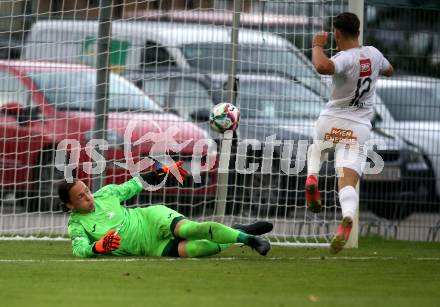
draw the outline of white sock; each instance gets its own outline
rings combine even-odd
[[[321,164],[321,151],[318,145],[316,144],[311,144],[308,149],[307,160],[307,174],[308,176],[313,175],[317,178],[320,170]]]
[[[359,199],[359,197],[354,188],[354,187],[350,186],[346,186],[340,190],[339,193],[339,200],[341,205],[343,218],[348,217],[349,217],[353,220],[358,205]]]

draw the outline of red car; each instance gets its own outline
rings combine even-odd
[[[96,69],[87,66],[44,62],[10,61],[0,61],[0,187],[2,195],[13,193],[25,196],[24,200],[34,198],[47,201],[39,201],[36,209],[55,210],[56,182],[64,177],[64,173],[55,167],[56,150],[61,141],[68,139],[77,140],[81,146],[79,164],[74,171],[74,176],[90,182],[91,176],[84,171],[84,162],[93,162],[85,150],[86,143],[92,138],[95,121],[94,109],[95,97]],[[143,141],[139,144],[134,144],[150,132],[166,131],[174,125],[179,131],[174,137],[177,143],[189,142],[180,152],[165,152],[175,159],[183,159],[189,168],[195,142],[208,137],[205,132],[193,124],[177,116],[165,112],[143,92],[122,77],[111,73],[110,80],[107,140],[109,144],[106,154],[105,179],[104,183],[121,183],[132,177],[127,170],[114,164],[115,161],[124,162],[124,134],[131,119],[137,121],[128,141],[135,162],[149,155],[154,141]],[[191,199],[215,195],[216,171],[213,169],[201,175],[202,181],[197,183],[190,179],[181,186],[170,180],[166,188],[152,193],[162,198],[178,195],[187,196]],[[216,149],[209,152],[205,149],[202,153],[202,159],[216,157]]]

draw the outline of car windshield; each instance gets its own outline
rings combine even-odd
[[[395,120],[400,121],[440,121],[440,109],[438,105],[440,102],[440,88],[434,85],[419,87],[415,86],[401,87],[395,86],[397,87],[379,86],[377,89],[379,94]]]
[[[96,80],[96,73],[92,71],[39,72],[34,71],[29,73],[29,75],[35,83],[39,89],[45,96],[49,103],[54,105],[59,110],[84,111],[93,111],[95,104]],[[162,112],[162,109],[151,99],[135,86],[121,77],[112,74],[110,75],[109,104],[109,111],[117,112],[126,111],[155,112]]]
[[[197,110],[205,108],[210,108],[213,104],[213,100],[208,91],[199,81],[195,79],[186,78],[182,77],[152,78],[146,78],[143,83],[143,87],[144,91],[163,107],[167,111],[173,112],[186,119],[191,119],[191,114]]]
[[[262,118],[285,119],[306,118],[313,119],[318,117],[323,106],[323,100],[313,92],[297,82],[280,81],[270,80],[240,80],[239,94],[237,100],[242,118]]]
[[[318,75],[314,72],[310,64],[301,59],[299,54],[297,54],[285,47],[265,45],[239,45],[237,52],[237,64],[236,69],[237,73],[259,73],[263,74],[278,73],[284,76],[295,77],[309,87],[318,93],[322,92],[322,85]],[[194,67],[201,71],[219,73],[229,73],[231,44],[224,44],[208,43],[206,44],[187,44],[182,47],[182,51],[190,66]]]

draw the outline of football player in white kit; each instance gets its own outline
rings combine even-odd
[[[321,165],[322,156],[326,149],[332,149],[335,153],[335,166],[338,177],[339,200],[341,205],[343,219],[330,245],[330,252],[337,253],[342,249],[349,237],[359,198],[355,188],[362,173],[366,158],[366,151],[363,145],[368,140],[372,126],[371,121],[374,114],[375,85],[379,75],[392,76],[394,69],[380,51],[371,46],[360,46],[358,39],[360,22],[357,16],[352,13],[345,12],[335,17],[333,24],[336,43],[339,52],[330,58],[323,52],[328,38],[328,32],[316,33],[313,40],[312,62],[317,71],[321,74],[333,76],[331,96],[315,125],[314,143],[309,147],[308,158],[308,176],[306,182],[306,200],[311,212],[321,212],[321,203],[318,185],[318,176]]]

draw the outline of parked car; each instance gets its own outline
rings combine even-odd
[[[217,88],[217,84],[213,84],[208,74],[205,74],[194,71],[184,71],[163,69],[159,71],[141,72],[127,72],[122,75],[132,82],[146,93],[159,105],[165,110],[172,113],[177,114],[187,120],[192,121],[191,114],[200,109],[212,105],[215,101],[219,100],[218,96],[222,95],[223,88]]]
[[[84,65],[21,61],[0,61],[0,166],[1,192],[7,194],[8,192],[35,193],[38,199],[49,200],[50,205],[40,202],[37,209],[57,209],[53,202],[55,185],[64,176],[56,167],[54,161],[58,144],[65,139],[72,139],[80,141],[82,147],[92,138],[95,121],[94,111],[96,70]],[[130,120],[138,120],[131,137],[132,144],[150,132],[164,131],[174,125],[180,128],[174,139],[179,143],[192,140],[181,152],[169,152],[173,157],[184,160],[188,164],[191,158],[194,143],[199,139],[208,137],[206,133],[195,125],[175,115],[166,112],[149,97],[127,80],[112,73],[110,79],[107,140],[110,148],[106,151],[108,161],[105,171],[105,183],[121,183],[130,178],[129,172],[111,162],[125,162],[124,147],[124,133]],[[180,188],[171,180],[165,191],[165,196],[187,196],[191,199],[195,199],[199,196],[204,199],[215,194],[216,170],[202,175],[202,183],[195,183],[188,179]],[[152,143],[146,142],[132,147],[131,151],[135,162],[149,154]],[[91,177],[83,171],[83,163],[91,160],[82,149],[76,176],[89,182]],[[203,151],[203,159],[209,154],[215,156],[216,152]],[[163,189],[154,194],[161,198],[165,198]]]
[[[437,202],[440,195],[440,79],[414,76],[404,76],[406,77],[394,78],[389,80],[381,79],[377,82],[377,90],[384,104],[385,109],[380,115],[385,118],[377,124],[387,127],[397,134],[414,144],[418,146],[424,151],[433,167],[435,174],[435,190],[427,192],[435,195]]]
[[[267,32],[271,32],[279,35],[293,43],[301,49],[311,49],[312,37],[315,30],[324,26],[324,21],[321,19],[308,17],[307,11],[296,11],[289,14],[282,10],[269,12],[263,10],[260,12],[241,12],[240,17],[240,27],[252,29]],[[233,12],[225,10],[194,9],[192,10],[169,10],[165,11],[148,9],[148,10],[125,11],[123,18],[128,21],[163,21],[211,25],[232,26],[233,16]],[[301,4],[297,4],[296,7]]]
[[[231,27],[167,22],[140,22],[116,21],[112,24],[112,39],[110,43],[110,63],[115,71],[156,69],[161,67],[184,70],[191,69],[204,73],[226,73],[230,67],[231,41]],[[97,49],[98,22],[93,21],[39,20],[32,26],[25,43],[21,58],[27,60],[43,60],[74,63],[80,63],[95,66]],[[237,60],[237,71],[243,73],[248,71],[265,73],[272,71],[298,79],[320,93],[322,87],[316,72],[308,59],[294,45],[277,35],[271,33],[247,29],[240,29],[238,41]]]
[[[325,101],[300,82],[278,76],[248,75],[237,75],[238,87],[236,102],[241,112],[239,135],[240,139],[256,139],[263,143],[268,136],[276,135],[278,140],[285,141],[312,140],[313,126]],[[361,184],[361,203],[381,217],[392,218],[404,218],[414,210],[412,206],[414,202],[426,201],[433,176],[432,168],[419,148],[407,142],[396,135],[375,127],[371,137],[380,140],[386,147],[375,150],[385,161],[385,168],[380,174],[363,176]],[[224,75],[181,74],[177,72],[171,74],[165,72],[161,74],[141,74],[136,77],[132,76],[134,81],[164,107],[188,119],[192,119],[215,136],[207,125],[207,116],[212,105],[224,101],[221,92],[228,76]],[[275,146],[272,174],[255,174],[243,176],[235,174],[230,176],[231,190],[231,201],[257,208],[257,204],[267,205],[278,212],[272,214],[284,214],[287,207],[293,210],[294,206],[303,206],[305,170],[298,175],[287,175],[280,169],[282,146]],[[321,174],[326,175],[320,182],[322,189],[328,191],[324,196],[328,205],[334,204],[335,187],[333,159],[331,155],[322,167]],[[262,150],[248,152],[247,164],[255,162],[261,163]],[[296,151],[293,150],[291,167],[295,165]],[[231,170],[235,169],[235,159],[231,163]]]

